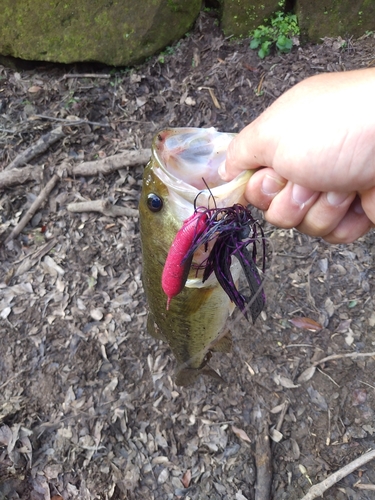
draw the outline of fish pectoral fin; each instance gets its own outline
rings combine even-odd
[[[217,380],[222,383],[225,383],[225,380],[214,370],[210,366],[206,365],[204,367],[196,369],[194,368],[185,368],[178,370],[176,374],[175,381],[176,385],[181,386],[189,386],[193,384],[200,375],[206,375]]]
[[[166,342],[167,340],[159,328],[154,320],[154,317],[150,312],[147,319],[147,324],[146,328],[149,335],[158,340],[162,340],[162,341]]]
[[[230,331],[229,330],[211,346],[210,349],[211,350],[215,352],[228,353],[232,351],[232,336]]]

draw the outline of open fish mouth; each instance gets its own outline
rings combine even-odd
[[[251,176],[251,172],[245,171],[229,182],[223,181],[219,175],[219,166],[225,162],[227,149],[235,134],[222,133],[213,128],[204,129],[198,128],[181,128],[177,129],[167,129],[159,133],[155,138],[153,144],[153,155],[160,168],[155,168],[155,173],[168,188],[171,204],[171,208],[175,215],[184,220],[193,213],[193,205],[198,204],[208,208],[229,206],[239,202],[244,191],[244,187]]]

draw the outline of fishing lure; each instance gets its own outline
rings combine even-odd
[[[167,310],[172,298],[182,290],[186,282],[193,258],[194,253],[202,246],[207,247],[209,243],[214,244],[208,256],[197,268],[197,272],[203,269],[203,284],[214,273],[219,283],[231,300],[247,318],[247,309],[249,309],[254,323],[264,307],[265,297],[262,288],[262,281],[256,264],[257,244],[261,238],[263,248],[262,257],[262,271],[265,271],[265,242],[263,229],[253,217],[249,208],[236,204],[231,207],[221,208],[212,208],[196,207],[193,215],[185,221],[182,227],[177,234],[169,252],[163,272],[162,287],[168,298]],[[240,293],[236,286],[231,271],[232,259],[233,255],[237,258],[242,268],[251,293],[249,298]],[[247,248],[252,244],[252,252]]]

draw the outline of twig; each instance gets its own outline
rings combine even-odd
[[[337,354],[328,356],[319,360],[314,362],[311,366],[317,366],[328,361],[345,358],[350,358],[355,359],[359,357],[368,357],[375,356],[375,352],[365,353],[361,353],[355,352],[353,353]]]
[[[56,128],[40,137],[38,141],[34,144],[21,153],[4,169],[9,170],[22,166],[26,164],[32,159],[38,155],[44,152],[53,144],[65,136],[61,126],[56,127]]]
[[[18,185],[34,180],[40,182],[42,179],[43,171],[42,167],[38,166],[28,166],[21,168],[15,168],[9,171],[5,170],[0,173],[0,189],[11,186]]]
[[[312,500],[320,496],[331,487],[349,474],[353,472],[358,468],[362,466],[371,460],[375,458],[375,449],[373,449],[348,464],[329,476],[323,481],[311,487],[309,491],[301,500]]]
[[[338,359],[347,358],[355,359],[361,357],[375,357],[375,352],[365,353],[361,353],[356,352],[352,353],[339,354],[331,355],[316,361],[303,371],[299,377],[297,382],[301,383],[305,382],[311,379],[315,373],[317,366],[326,362]],[[322,373],[327,376],[331,379],[333,383],[337,384],[333,379],[323,372]]]
[[[131,217],[138,216],[138,210],[131,208],[113,205],[111,204],[109,200],[94,200],[90,201],[72,203],[68,204],[67,209],[72,212],[78,213],[83,212],[91,212],[89,211],[99,212],[104,215],[113,217],[124,216],[129,216]]]
[[[151,154],[151,149],[141,149],[139,150],[129,150],[119,154],[105,158],[106,159],[94,161],[85,162],[75,166],[72,170],[72,175],[93,176],[99,174],[108,174],[117,170],[130,166],[144,165],[149,161]]]
[[[54,175],[42,190],[17,225],[8,236],[5,241],[5,245],[15,237],[18,236],[40,207],[46,200],[52,190],[55,186],[59,179],[59,175],[55,174]]]
[[[374,484],[364,483],[355,483],[353,486],[359,489],[364,490],[370,490],[375,491],[375,486]]]
[[[111,75],[107,74],[95,74],[91,73],[75,74],[71,73],[73,74],[65,74],[62,78],[62,79],[77,78],[102,78],[107,79],[111,78]]]
[[[40,119],[44,119],[52,121],[61,122],[67,125],[78,125],[85,124],[102,127],[111,127],[111,125],[106,123],[96,122],[89,121],[85,119],[79,119],[75,120],[69,119],[64,119],[50,116],[46,115],[36,114],[31,117],[31,119],[40,118]]]
[[[255,453],[256,471],[255,500],[269,500],[271,497],[272,475],[272,457],[269,434],[268,423],[263,411],[261,411],[261,417],[259,423],[260,431],[257,437],[256,444]]]

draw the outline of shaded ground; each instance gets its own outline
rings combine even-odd
[[[141,185],[142,167],[129,167],[106,176],[84,177],[70,176],[68,167],[46,203],[19,237],[0,248],[0,303],[2,354],[0,361],[0,498],[45,499],[211,499],[254,499],[255,466],[254,453],[260,415],[274,427],[279,423],[282,439],[272,445],[274,499],[300,499],[317,482],[375,446],[375,357],[341,358],[322,364],[310,380],[298,384],[298,377],[313,361],[332,354],[375,351],[373,233],[348,246],[332,246],[294,232],[265,227],[274,252],[267,276],[267,309],[254,327],[239,318],[233,320],[234,354],[214,356],[213,367],[226,377],[226,385],[202,378],[189,390],[172,385],[174,361],[166,345],[149,337],[145,332],[146,306],[142,291],[140,247],[137,216],[113,218],[96,213],[72,214],[66,208],[69,202],[105,198],[121,206],[136,208]],[[209,14],[202,14],[192,34],[167,53],[131,70],[42,67],[19,71],[0,66],[0,160],[2,168],[58,123],[34,116],[41,115],[63,119],[73,115],[108,127],[87,124],[63,126],[66,137],[30,163],[44,166],[43,186],[63,161],[71,165],[112,155],[131,148],[150,147],[152,135],[166,126],[214,126],[226,132],[238,131],[295,82],[313,74],[375,65],[375,38],[344,42],[327,40],[320,46],[295,47],[291,54],[259,60],[246,42],[232,42],[223,38]],[[1,239],[5,239],[42,187],[37,181],[5,189],[0,195]],[[324,499],[375,499],[375,491],[358,488],[357,482],[375,484],[374,462],[347,476],[325,494]],[[288,321],[300,316],[312,318],[324,326],[319,332],[298,328]],[[285,417],[280,419],[280,404],[287,402]],[[250,443],[233,428],[245,430]],[[83,77],[86,70],[98,76]]]

